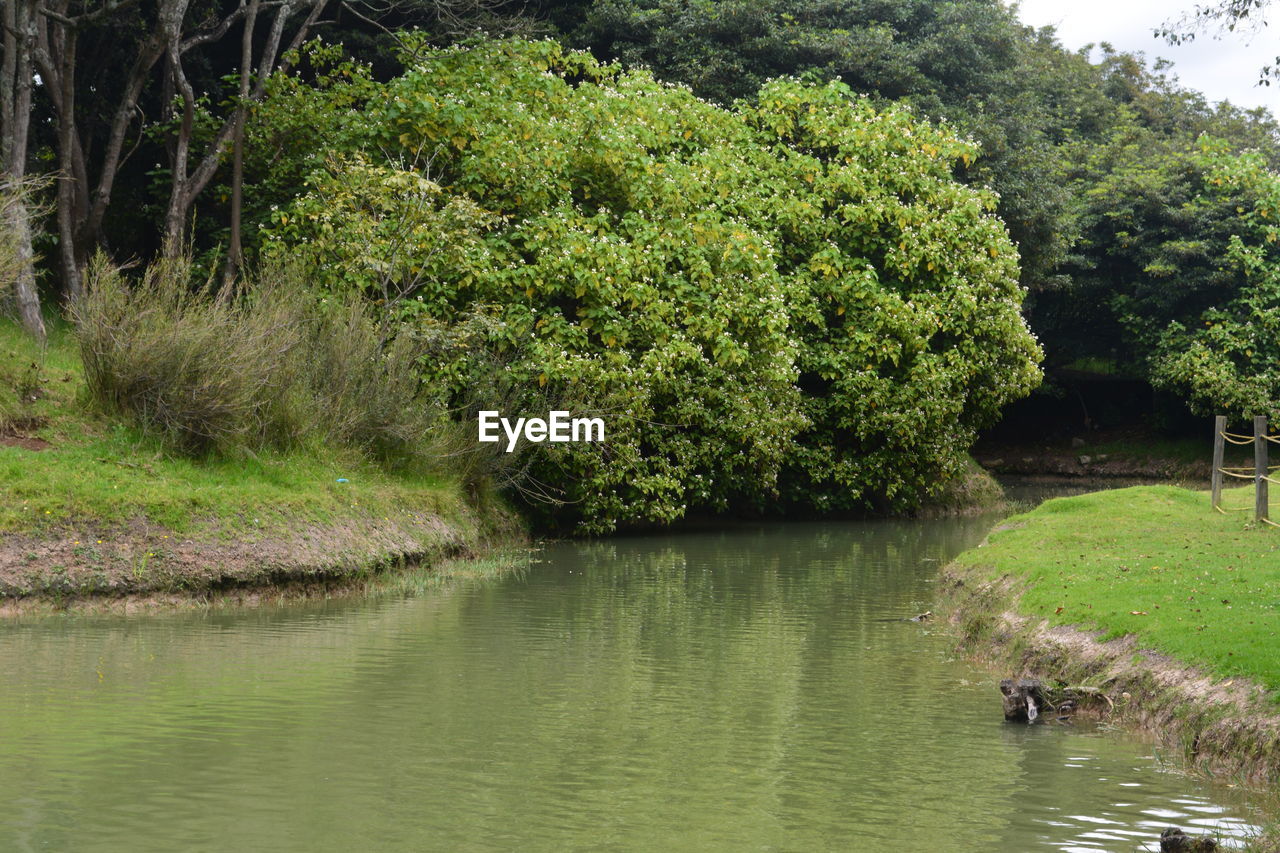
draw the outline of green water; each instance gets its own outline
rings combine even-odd
[[[0,625],[0,850],[146,851],[207,850],[340,851],[353,850],[896,850],[907,851],[1134,850],[1170,823],[1238,836],[1256,816],[1239,793],[1163,769],[1151,747],[1107,732],[1075,726],[1004,724],[992,675],[952,659],[947,640],[933,626],[900,620],[932,607],[937,567],[984,534],[989,520],[947,522],[798,524],[548,546],[525,571],[501,581],[450,586],[412,598],[348,601],[241,612],[124,618],[59,617]]]

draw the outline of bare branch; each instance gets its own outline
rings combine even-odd
[[[138,4],[139,0],[120,0],[115,3],[108,3],[101,8],[74,16],[68,16],[45,7],[40,7],[36,10],[42,15],[73,29],[79,29],[96,22],[110,15]]]
[[[214,25],[195,33],[180,43],[179,52],[184,54],[195,47],[221,39],[235,23],[245,18],[252,4],[246,5],[242,4]],[[264,0],[258,4],[260,9],[269,9],[291,4],[290,0]]]

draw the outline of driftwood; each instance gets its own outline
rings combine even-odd
[[[1094,710],[1103,713],[1114,710],[1114,702],[1101,688],[1086,686],[1067,686],[1049,687],[1036,678],[1003,679],[1000,683],[1004,716],[1007,721],[1030,723],[1041,717],[1053,717],[1059,722],[1069,722],[1071,716],[1079,709]]]
[[[1000,687],[1003,697],[1003,709],[1005,721],[1032,723],[1049,704],[1044,691],[1044,685],[1038,679],[1005,679],[1000,682]]]

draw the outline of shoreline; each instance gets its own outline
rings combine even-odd
[[[1000,713],[995,685],[1002,678],[1040,680],[1051,703],[1070,697],[1076,714],[1109,722],[1167,749],[1186,769],[1228,784],[1274,793],[1280,785],[1280,698],[1266,645],[1259,646],[1248,632],[1276,628],[1275,619],[1250,610],[1243,587],[1217,588],[1201,602],[1198,593],[1206,584],[1242,582],[1235,574],[1212,578],[1213,554],[1197,553],[1180,564],[1149,549],[1150,541],[1136,536],[1142,505],[1153,493],[1139,489],[1120,499],[1115,491],[1066,499],[996,525],[980,545],[956,557],[938,576],[935,608],[958,653],[992,671],[992,714]],[[1280,852],[1280,824],[1265,822],[1247,850]],[[1264,530],[1246,532],[1259,548],[1277,548]],[[1177,638],[1222,643],[1224,630],[1227,645],[1217,648],[1179,645]],[[1262,592],[1274,580],[1251,573],[1246,584]],[[1101,508],[1113,511],[1114,530],[1091,514]],[[1245,554],[1238,554],[1235,569],[1254,565]],[[1216,616],[1193,608],[1217,605]],[[1176,616],[1197,613],[1196,625]],[[1145,588],[1143,574],[1160,579]],[[1133,506],[1133,516],[1125,516],[1120,506]],[[1190,542],[1203,531],[1187,533]]]
[[[951,564],[941,574],[939,607],[945,621],[956,633],[959,652],[1013,678],[1037,678],[1047,683],[1096,689],[1096,700],[1080,708],[1081,712],[1129,727],[1180,753],[1189,767],[1215,777],[1272,787],[1280,776],[1280,710],[1265,687],[1247,678],[1220,679],[1199,668],[1143,646],[1131,635],[1107,640],[1102,632],[1052,624],[1017,611],[1015,581],[1009,577],[990,579]]]
[[[350,594],[366,588],[369,582],[422,572],[435,573],[452,561],[474,560],[527,542],[527,534],[515,514],[494,499],[476,504],[459,500],[448,513],[403,511],[397,518],[356,515],[321,523],[304,519],[274,519],[268,530],[246,533],[243,524],[204,523],[197,531],[181,532],[141,519],[124,525],[66,526],[29,534],[6,534],[0,544],[0,618],[59,611],[123,612],[206,607],[216,603],[251,604]],[[454,574],[467,574],[462,565]]]

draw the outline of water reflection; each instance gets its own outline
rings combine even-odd
[[[414,599],[315,604],[284,609],[140,619],[57,619],[0,626],[0,848],[100,850],[247,849],[311,850],[767,850],[772,849],[1131,850],[1171,822],[1236,836],[1246,831],[1250,808],[1238,793],[1161,771],[1149,748],[1103,731],[1003,724],[991,677],[949,657],[947,638],[905,618],[930,608],[937,567],[985,534],[988,520],[923,523],[800,524],[551,546],[529,572],[501,583],[451,586]]]

